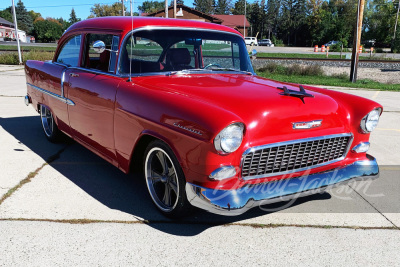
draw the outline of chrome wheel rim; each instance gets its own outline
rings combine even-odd
[[[179,187],[177,175],[175,167],[171,159],[165,151],[160,148],[156,147],[149,151],[146,157],[145,166],[145,174],[146,182],[150,195],[157,207],[165,212],[169,212],[173,210],[176,206],[178,202],[179,191]]]
[[[42,105],[40,110],[41,114],[41,118],[42,124],[45,134],[49,137],[51,136],[53,132],[54,122],[52,114],[50,110],[44,106]]]

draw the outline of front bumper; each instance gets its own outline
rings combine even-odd
[[[311,194],[320,193],[328,189],[357,180],[375,179],[379,177],[379,169],[376,159],[367,154],[367,160],[357,161],[350,165],[339,167],[326,172],[293,178],[284,179],[262,184],[250,185],[234,190],[222,190],[206,188],[189,183],[186,184],[186,190],[187,198],[192,205],[216,214],[233,216],[242,214],[253,207],[293,199]]]

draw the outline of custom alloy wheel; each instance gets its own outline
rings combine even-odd
[[[187,200],[186,196],[185,187],[186,184],[182,170],[171,149],[164,143],[158,140],[151,143],[146,150],[144,161],[144,173],[147,187],[154,204],[165,215],[171,217],[181,217],[186,215],[191,208],[191,206]]]
[[[54,120],[52,112],[45,106],[41,104],[40,109],[40,115],[43,129],[47,139],[52,142],[54,142],[58,140],[60,133],[56,124]]]

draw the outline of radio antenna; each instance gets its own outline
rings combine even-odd
[[[130,41],[131,39],[130,46],[130,57],[128,59],[130,72],[129,70],[129,80],[127,81],[131,82],[132,80],[132,59],[133,43],[133,17],[132,4],[132,0],[131,3],[131,32]]]

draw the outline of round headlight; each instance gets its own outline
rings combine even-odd
[[[364,117],[361,121],[361,128],[364,133],[369,133],[373,131],[376,127],[378,123],[381,111],[381,108],[379,108],[373,110]]]
[[[225,128],[215,137],[214,142],[215,147],[218,152],[223,154],[226,153],[231,153],[237,150],[241,144],[243,139],[243,133],[244,127],[242,123],[235,123],[230,125]]]

